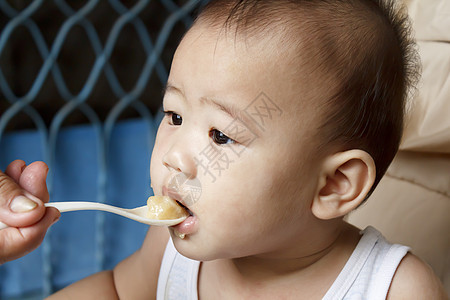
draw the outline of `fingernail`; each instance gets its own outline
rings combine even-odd
[[[18,197],[14,198],[10,206],[10,209],[14,212],[18,213],[22,213],[30,211],[36,208],[37,207],[37,203],[29,199],[24,196],[16,196]]]

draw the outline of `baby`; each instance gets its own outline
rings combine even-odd
[[[374,228],[368,227],[363,232],[343,221],[344,216],[362,204],[380,180],[397,151],[401,136],[406,95],[410,85],[416,78],[416,58],[405,16],[394,9],[392,4],[374,0],[320,1],[281,0],[273,1],[244,0],[210,1],[184,37],[175,54],[163,101],[165,116],[160,125],[151,160],[152,185],[156,195],[168,195],[186,207],[190,215],[183,223],[170,228],[151,227],[141,249],[118,265],[114,270],[96,274],[53,295],[49,299],[153,299],[235,299],[446,299],[445,292],[431,269],[402,246],[389,244]],[[175,177],[181,175],[185,179],[181,185],[172,184]],[[185,196],[190,185],[195,188],[195,196]]]

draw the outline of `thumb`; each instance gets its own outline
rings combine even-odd
[[[39,221],[43,216],[45,212],[45,208],[42,201],[22,189],[12,178],[0,171],[0,221],[12,227],[25,227],[33,224]]]

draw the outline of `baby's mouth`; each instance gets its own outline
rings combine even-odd
[[[194,216],[193,212],[191,210],[178,200],[175,200],[179,206],[181,206],[190,216]]]
[[[185,212],[189,214],[189,215],[183,222],[172,227],[175,235],[182,240],[185,239],[186,235],[190,233],[191,229],[188,228],[193,226],[189,225],[189,224],[193,224],[193,223],[196,218],[193,212],[181,202],[177,200],[175,200],[176,202]]]
[[[176,203],[186,211],[190,216],[194,216],[194,214],[183,202],[183,197],[175,191],[171,189],[169,189],[165,186],[163,186],[162,190],[162,194],[171,198],[176,201]]]
[[[175,200],[168,196],[152,196],[148,198],[147,203],[148,210],[147,211],[147,217],[150,219],[162,220],[177,219],[185,220],[187,218],[192,216],[188,212],[185,207],[181,206],[179,202]]]

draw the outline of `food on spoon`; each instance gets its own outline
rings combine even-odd
[[[147,201],[148,210],[147,217],[151,219],[163,220],[176,219],[189,216],[189,213],[173,199],[167,196],[150,196]]]

